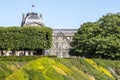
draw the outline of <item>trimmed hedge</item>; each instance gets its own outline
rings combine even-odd
[[[47,49],[49,49],[51,47],[52,43],[52,29],[50,28],[44,27],[40,28],[42,27],[0,27],[0,49],[3,50],[29,50],[44,49],[42,50]]]

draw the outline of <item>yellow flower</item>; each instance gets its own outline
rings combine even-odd
[[[92,65],[94,68],[101,72],[102,72],[110,77],[114,80],[115,80],[115,79],[110,72],[101,66],[99,66],[91,59],[85,59],[85,61]]]

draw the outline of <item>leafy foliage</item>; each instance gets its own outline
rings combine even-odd
[[[92,65],[94,68],[101,72],[102,72],[113,79],[114,80],[115,80],[115,79],[109,71],[102,67],[97,65],[92,59],[85,59],[85,61]]]
[[[73,66],[74,68],[72,69],[62,64],[62,63],[55,60],[51,58],[43,57],[45,58],[41,58],[31,62],[23,67],[23,68],[9,76],[4,80],[22,80],[20,79],[25,80],[32,80],[30,79],[37,80],[57,80],[55,79],[60,80],[72,80],[70,79],[80,80],[78,79],[85,80],[83,79],[89,80],[90,78],[90,76],[86,74],[79,70],[75,67]],[[81,74],[83,75],[80,75]]]
[[[32,61],[25,65],[21,68],[10,75],[7,75],[7,77],[4,76],[4,80],[57,80],[55,79],[60,80],[90,80],[94,79],[99,80],[106,80],[111,79],[109,80],[114,80],[115,77],[110,73],[109,73],[107,69],[110,67],[112,67],[114,69],[120,69],[120,62],[118,61],[107,60],[97,59],[89,59],[79,58],[65,59],[53,58],[43,57]]]
[[[8,28],[4,27],[0,27],[0,49],[3,50],[30,50],[43,49],[47,49],[51,47],[52,41],[52,29],[48,28],[44,27],[46,28],[34,27],[6,27]]]
[[[33,55],[35,56],[0,56],[0,61],[6,61],[17,62],[21,62],[24,61],[22,62],[27,61],[31,61],[41,57],[43,56],[39,55],[41,56],[35,55],[37,56]]]
[[[98,58],[113,59],[120,59],[120,13],[116,13],[118,14],[108,14],[99,19],[98,21],[94,22],[89,22],[85,23],[82,25],[81,26],[78,30],[78,31],[75,35],[73,39],[73,42],[71,44],[72,47],[70,55],[78,55],[88,57]]]
[[[120,61],[115,60],[111,60],[95,59],[87,59],[87,62],[86,59],[82,58],[63,59],[61,59],[53,57],[49,57],[33,56],[18,56],[20,57],[13,56],[5,57],[7,56],[1,57],[0,58],[0,80],[5,80],[6,77],[6,80],[39,80],[43,79],[42,80],[50,79],[51,80],[72,80],[70,79],[77,80],[91,80],[95,78],[97,80],[106,80],[110,79],[113,80],[110,76],[105,73],[108,68],[110,67],[116,72],[119,77],[120,75],[120,71],[119,73],[120,67]],[[116,78],[115,76],[114,78]],[[102,67],[104,68],[101,68]]]
[[[29,62],[36,59],[42,57],[40,56],[0,56],[0,80],[5,80],[5,78],[13,73],[18,70],[23,66],[27,64]]]

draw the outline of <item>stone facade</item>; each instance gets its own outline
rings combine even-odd
[[[47,55],[57,55],[59,57],[69,57],[69,53],[68,55],[70,48],[70,43],[72,40],[75,32],[76,34],[77,30],[78,29],[53,29],[52,45],[51,49],[47,50],[46,49],[44,54]],[[28,13],[27,15],[26,13],[26,17],[23,13],[23,16],[21,26],[45,26],[43,22],[42,21],[42,15],[41,14],[39,15],[36,13]]]
[[[75,32],[76,34],[77,30],[78,29],[53,29],[53,38],[52,45],[51,49],[46,51],[45,55],[58,55],[56,56],[61,58],[64,57],[69,57],[69,53],[68,55],[70,48],[71,48],[70,43],[72,40]]]

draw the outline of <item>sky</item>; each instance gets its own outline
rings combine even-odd
[[[43,22],[45,25],[54,29],[78,29],[80,26],[81,25],[86,22],[94,22],[98,20],[99,18],[108,13],[115,13],[120,12],[120,0],[1,0],[0,3],[0,26],[8,27],[9,26],[20,26],[21,24],[22,19],[22,15],[23,13],[26,14],[29,12],[33,12],[40,13],[43,15]],[[34,9],[33,7],[32,9],[31,5],[35,5]]]

